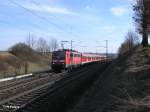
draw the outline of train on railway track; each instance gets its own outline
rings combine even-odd
[[[81,53],[77,51],[74,50],[62,49],[61,50],[55,51],[52,53],[52,62],[51,64],[52,70],[59,72],[64,69],[65,70],[71,71],[74,68],[80,67],[80,66],[96,62],[105,61],[107,59],[106,56],[107,55],[103,55],[94,53]]]

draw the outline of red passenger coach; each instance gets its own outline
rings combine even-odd
[[[104,56],[102,56],[98,54],[87,53],[83,53],[82,56],[82,64],[84,64],[96,62],[104,60]]]

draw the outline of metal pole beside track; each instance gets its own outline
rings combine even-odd
[[[106,60],[108,57],[108,40],[104,40],[106,41]]]

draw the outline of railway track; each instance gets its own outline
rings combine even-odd
[[[26,77],[18,78],[14,78],[14,79],[2,82],[0,82],[0,90],[4,88],[8,88],[7,87],[16,85],[22,83],[29,81],[31,81],[40,77],[50,76],[54,74],[52,73],[48,73],[47,70],[44,74],[44,72],[40,73],[35,73],[32,75],[30,75]]]
[[[47,91],[34,100],[33,100],[25,105],[21,108],[16,111],[19,112],[48,112],[50,111],[55,112],[59,111],[64,112],[64,110],[63,110],[68,104],[72,103],[72,97],[76,99],[75,94],[77,94],[84,90],[85,86],[87,86],[91,81],[97,77],[98,76],[94,74],[100,69],[98,69],[95,64],[94,66],[85,67],[82,69],[65,76],[62,80],[59,81],[52,86],[47,89]],[[105,68],[106,66],[106,63],[102,68],[101,66],[101,70],[102,72]]]
[[[51,73],[43,73],[41,74],[36,74],[36,75],[23,78],[16,80],[8,81],[8,83],[3,83],[0,87],[0,112],[11,112],[15,111],[15,110],[20,108],[27,103],[35,99],[45,92],[47,89],[49,87],[57,81],[61,79],[63,74],[64,75],[67,73],[61,73],[57,74]]]
[[[35,108],[39,108],[41,104],[43,104],[45,109],[45,103],[51,103],[50,107],[51,109],[49,110],[54,110],[59,108],[59,106],[63,105],[64,102],[62,101],[66,99],[64,93],[69,94],[65,92],[67,91],[71,91],[67,89],[65,88],[69,88],[70,90],[70,85],[71,87],[72,85],[71,90],[73,89],[74,89],[74,85],[78,85],[80,88],[80,83],[82,86],[82,82],[86,82],[87,78],[89,80],[91,80],[93,72],[95,66],[91,68],[91,65],[90,65],[74,71],[70,73],[65,73],[67,72],[55,74],[53,73],[44,73],[27,77],[21,79],[10,81],[7,83],[0,85],[0,112],[33,112],[35,111],[32,110]],[[60,104],[58,100],[62,97],[62,100]],[[57,99],[57,95],[58,97],[59,95],[63,95],[62,96]],[[56,105],[58,104],[60,105],[55,107],[54,105]],[[47,102],[47,99],[49,99],[50,102]],[[35,112],[37,112],[39,112],[36,110]]]

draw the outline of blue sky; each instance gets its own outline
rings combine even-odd
[[[82,52],[105,52],[105,48],[100,47],[106,45],[104,40],[108,40],[109,46],[109,52],[117,52],[118,48],[123,41],[126,34],[130,28],[134,30],[134,26],[132,18],[132,13],[133,15],[131,4],[133,0],[73,0],[2,0],[0,3],[0,50],[7,50],[9,47],[18,42],[24,42],[28,36],[29,32],[37,38],[42,37],[49,41],[53,38],[57,39],[60,44],[60,40],[65,40],[69,41],[72,40],[74,41],[73,45],[74,49],[78,50]],[[64,47],[70,47],[69,43]]]

